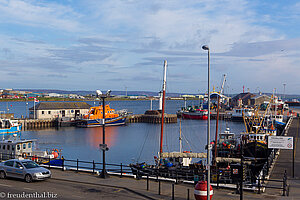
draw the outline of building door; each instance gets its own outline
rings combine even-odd
[[[62,110],[62,117],[65,117],[65,110]]]
[[[75,110],[75,118],[79,117],[80,115],[80,110]]]

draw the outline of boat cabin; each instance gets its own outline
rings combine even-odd
[[[19,124],[18,125],[18,120],[3,119],[0,119],[0,128],[11,128],[13,126],[18,126]]]
[[[219,143],[221,143],[225,141],[232,140],[234,139],[235,135],[234,133],[231,133],[229,128],[226,128],[226,130],[224,132],[219,134]]]
[[[233,108],[232,116],[235,117],[243,117],[243,115],[246,117],[250,117],[254,115],[253,109],[245,108],[235,108],[234,110]]]
[[[33,154],[33,148],[35,140],[29,140],[23,139],[25,140],[18,139],[14,139],[12,140],[6,140],[0,141],[0,159],[3,160],[9,159],[15,156],[15,155],[20,156],[32,156]]]

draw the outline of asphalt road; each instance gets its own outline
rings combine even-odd
[[[134,194],[123,189],[119,189],[89,184],[71,182],[53,179],[47,179],[49,180],[27,183],[21,180],[9,178],[10,179],[0,179],[0,199],[45,199],[96,199],[145,199],[142,197]]]

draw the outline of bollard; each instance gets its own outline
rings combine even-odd
[[[172,200],[176,199],[175,198],[174,195],[175,190],[174,192],[175,189],[175,186],[173,182],[172,187]]]
[[[190,189],[187,189],[187,200],[191,199],[190,198]]]
[[[211,185],[210,186],[210,191],[207,191],[207,182],[205,181],[199,181],[196,185],[195,187],[194,194],[196,200],[207,200],[207,193],[209,193],[210,197],[209,199],[211,200],[213,196],[213,189]]]

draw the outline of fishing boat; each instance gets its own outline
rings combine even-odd
[[[158,152],[158,156],[154,156],[155,165],[149,165],[144,162],[140,163],[134,163],[130,164],[131,169],[134,175],[138,176],[147,175],[151,176],[152,175],[159,176],[167,178],[173,178],[184,177],[188,180],[193,180],[195,174],[202,178],[204,177],[205,171],[205,167],[202,163],[202,160],[196,163],[192,163],[192,158],[206,158],[208,154],[204,153],[194,153],[190,151],[182,151],[181,142],[182,137],[181,136],[181,130],[180,133],[180,138],[179,136],[180,144],[180,148],[179,152],[163,152],[163,139],[164,121],[162,120],[161,126],[160,147],[160,151]],[[165,90],[166,86],[166,69],[167,65],[165,60],[164,67],[164,74],[162,94],[162,119],[164,119]]]
[[[187,109],[182,111],[181,114],[182,118],[185,119],[190,119],[207,120],[208,118],[208,110],[202,109],[200,109],[202,108],[197,106],[193,107],[189,106],[188,108],[187,106]]]
[[[0,135],[11,135],[17,133],[18,133],[22,130],[22,126],[23,125],[19,124],[18,120],[4,119],[0,119]]]
[[[228,127],[227,127],[225,131],[221,133],[219,133],[219,138],[217,142],[213,142],[212,155],[218,157],[233,157],[236,155],[236,151],[238,150],[237,138],[235,138],[235,133],[232,133]],[[217,145],[217,146],[215,149],[215,145]],[[217,150],[216,155],[215,152],[216,150]]]
[[[0,141],[0,160],[5,160],[15,158],[25,158],[44,164],[49,164],[49,160],[50,161],[50,165],[61,166],[62,162],[61,150],[55,149],[56,148],[45,150],[39,150],[38,148],[38,144],[36,139],[22,139],[16,134],[14,134],[12,138],[6,139]]]
[[[242,122],[243,120],[244,115],[246,117],[250,117],[254,115],[253,110],[254,109],[246,108],[234,108],[231,114],[231,117],[232,121],[238,121]]]
[[[89,110],[88,114],[84,115],[82,119],[76,121],[76,126],[79,127],[97,127],[102,126],[104,122],[103,117],[103,106],[101,105],[99,106],[91,107]],[[125,110],[115,111],[114,109],[110,108],[110,105],[105,105],[105,126],[111,126],[124,125],[126,121],[127,111]]]

